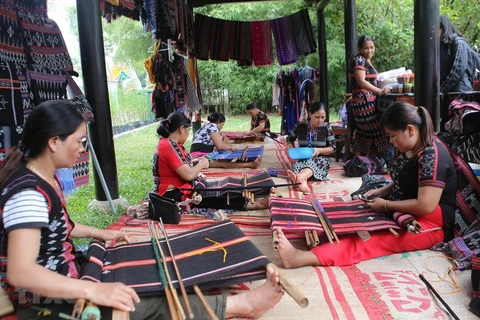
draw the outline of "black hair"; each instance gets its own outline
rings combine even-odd
[[[24,127],[23,136],[19,146],[12,149],[3,164],[0,170],[0,186],[21,163],[25,161],[25,157],[34,158],[40,155],[47,147],[50,138],[58,136],[62,141],[75,132],[85,121],[81,112],[77,104],[68,100],[51,100],[42,103],[33,109],[26,121]]]
[[[208,116],[207,120],[212,123],[222,123],[226,121],[226,119],[224,115],[222,113],[218,112],[215,112]]]
[[[358,39],[357,46],[358,50],[360,50],[363,46],[365,42],[370,41],[374,42],[374,38],[368,35],[363,35]]]
[[[381,119],[381,126],[389,129],[393,131],[405,131],[408,125],[413,125],[419,128],[421,140],[424,146],[431,146],[433,141],[434,131],[433,123],[427,110],[423,106],[416,107],[406,102],[397,102],[386,109]]]
[[[442,28],[444,32],[440,41],[443,43],[447,44],[451,42],[453,38],[454,34],[456,34],[461,37],[463,37],[463,36],[453,25],[450,19],[445,15],[440,15],[439,24],[440,24],[440,28]]]
[[[182,126],[187,128],[191,126],[191,122],[183,113],[179,112],[174,112],[169,115],[167,119],[161,121],[159,126],[157,129],[157,134],[165,138],[169,137],[169,135],[177,130],[182,127]]]
[[[312,114],[318,112],[316,111],[325,110],[326,112],[326,108],[324,104],[320,102],[316,101],[318,102],[314,102],[308,109],[309,113]]]
[[[252,110],[258,107],[253,103],[248,103],[250,104],[247,104],[245,108],[247,111]]]

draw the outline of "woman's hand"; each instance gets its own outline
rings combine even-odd
[[[387,200],[385,200],[381,198],[376,198],[368,202],[366,202],[369,207],[375,212],[380,213],[385,213],[385,204]]]
[[[94,238],[105,241],[118,240],[123,240],[127,243],[131,242],[126,231],[122,230],[109,230],[103,229],[105,230],[95,229],[97,230],[96,234],[98,235],[96,237],[94,234]]]
[[[379,95],[383,95],[387,94],[391,92],[391,88],[387,86],[385,87],[384,88],[380,90]]]
[[[237,147],[235,146],[231,146],[230,149],[232,151],[237,151]]]
[[[201,157],[197,159],[199,160],[198,161],[197,166],[201,166],[199,167],[203,169],[208,169],[209,167],[209,160],[205,157]]]
[[[378,198],[382,197],[382,190],[381,188],[379,189],[373,189],[365,193],[364,195],[371,198]]]
[[[140,300],[136,292],[131,288],[121,283],[117,282],[118,283],[96,283],[88,289],[87,296],[88,300],[98,305],[110,307],[118,309],[124,311],[131,312],[135,311],[135,307],[134,303],[139,303]]]

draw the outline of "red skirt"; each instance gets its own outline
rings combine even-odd
[[[416,234],[412,234],[402,230],[398,231],[399,237],[387,231],[372,232],[370,240],[364,241],[356,234],[348,235],[340,238],[341,244],[332,246],[328,242],[320,245],[311,250],[317,257],[321,265],[326,266],[346,266],[355,264],[362,261],[397,253],[428,249],[438,243],[443,241],[444,237],[444,232],[442,228],[444,225],[441,208],[439,206],[430,214],[416,217],[422,227],[420,233]]]

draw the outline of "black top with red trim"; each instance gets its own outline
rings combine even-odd
[[[261,133],[270,132],[270,122],[267,115],[262,111],[260,109],[258,113],[255,117],[253,115],[251,118],[251,130],[255,129],[256,128],[262,123],[266,124],[265,125],[264,129],[261,132]]]
[[[442,210],[443,218],[445,225],[445,240],[449,241],[453,236],[454,211],[457,185],[457,178],[453,160],[446,148],[434,138],[432,145],[423,149],[413,156],[409,158],[404,154],[400,155],[393,163],[391,169],[391,177],[395,184],[390,194],[391,200],[399,200],[416,199],[418,196],[418,188],[424,186],[431,186],[443,189],[439,204]]]

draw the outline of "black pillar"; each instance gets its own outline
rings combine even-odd
[[[89,125],[90,141],[93,146],[101,168],[112,199],[119,199],[117,171],[113,139],[113,134],[109,101],[105,63],[104,48],[100,10],[98,0],[77,0],[77,14],[79,34],[80,51],[85,93],[86,97],[93,108],[95,119],[93,123]],[[103,189],[96,169],[94,167],[95,198],[100,201],[106,201],[107,198]]]
[[[344,19],[345,41],[345,47],[346,69],[346,85],[347,91],[345,92],[351,93],[351,84],[349,79],[349,75],[351,72],[351,62],[353,58],[357,53],[357,21],[356,4],[356,0],[344,0]]]
[[[415,104],[418,106],[424,106],[428,110],[432,117],[435,129],[437,132],[440,128],[440,93],[439,89],[440,85],[439,66],[439,0],[415,0],[414,5],[414,55],[415,77]]]
[[[322,8],[321,10],[317,10],[318,41],[319,43],[319,72],[320,76],[319,83],[319,101],[323,103],[327,109],[326,116],[326,121],[329,122],[329,107],[328,84],[328,77],[327,54],[326,29],[324,11]]]
[[[352,86],[349,78],[349,74],[353,72],[351,71],[353,57],[357,54],[358,49],[357,48],[357,19],[356,4],[356,0],[344,0],[344,19],[345,41],[345,50],[346,72],[346,92],[351,94],[352,90]],[[351,104],[347,104],[348,116],[348,128],[350,129],[350,133],[352,136],[355,129],[356,129],[356,125],[351,108],[348,106]]]

